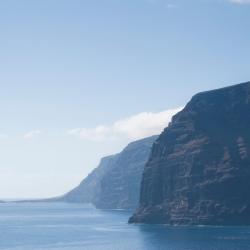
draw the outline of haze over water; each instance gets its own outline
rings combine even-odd
[[[54,203],[25,203],[21,204],[10,203],[0,204],[0,250],[63,250],[136,250],[244,250],[249,249],[250,243],[250,227],[175,227],[155,225],[130,225],[126,223],[131,213],[127,211],[104,211],[95,209],[91,206],[76,204]]]

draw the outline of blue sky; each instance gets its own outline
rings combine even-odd
[[[101,156],[117,152],[129,142],[138,138],[160,132],[167,124],[171,116],[197,92],[243,82],[249,80],[250,36],[250,0],[171,0],[53,0],[35,1],[31,0],[0,1],[0,113],[1,117],[0,130],[0,197],[46,197],[60,194],[73,187],[96,166]]]

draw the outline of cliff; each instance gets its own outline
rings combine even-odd
[[[151,150],[153,142],[157,139],[157,136],[153,136],[148,138],[147,138],[130,143],[121,153],[117,155],[116,160],[113,165],[111,169],[103,177],[101,181],[101,185],[99,197],[94,203],[97,208],[108,209],[135,209],[139,203],[139,199],[141,179],[144,167],[149,157]]]
[[[99,196],[101,187],[101,181],[104,176],[108,173],[110,169],[112,169],[114,162],[116,161],[117,155],[111,155],[113,156],[109,156],[102,158],[97,168],[94,169],[78,186],[66,194],[61,197],[60,200],[61,201],[76,203],[95,203]]]
[[[250,187],[250,82],[221,89],[200,93],[194,96],[182,111],[174,116],[171,123],[158,138],[153,147],[150,158],[145,167],[142,179],[140,199],[140,204],[135,214],[130,218],[129,223],[155,223],[178,224],[233,225],[250,225],[250,197],[249,193]]]
[[[59,200],[69,202],[91,203],[98,208],[109,209],[132,209],[138,206],[141,178],[144,167],[149,157],[149,156],[153,142],[157,139],[156,135],[151,137],[147,138],[130,143],[122,152],[113,156],[106,157],[102,159],[98,167],[82,181],[80,185],[60,198]]]

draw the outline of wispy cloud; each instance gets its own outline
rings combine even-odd
[[[99,141],[119,139],[125,139],[123,138],[134,140],[157,134],[159,134],[164,128],[168,126],[168,124],[171,120],[172,116],[181,110],[183,108],[175,108],[177,109],[172,109],[157,113],[147,112],[140,113],[136,115],[123,119],[117,121],[110,125],[100,125],[93,128],[78,128],[67,131],[68,134],[78,136],[83,139],[95,141]]]
[[[172,3],[166,3],[166,8],[169,9],[177,8],[177,5]]]
[[[250,0],[230,0],[228,1],[234,4],[236,4],[245,5],[250,4]]]
[[[147,0],[145,1],[152,5],[158,5],[164,7],[168,9],[176,8],[178,5],[177,6],[177,1],[175,0]]]
[[[149,4],[156,5],[164,6],[168,9],[176,8],[179,7],[180,1],[176,0],[146,0]],[[213,0],[216,2],[221,1],[228,2],[233,4],[244,5],[250,5],[250,0],[215,0],[217,1]]]
[[[23,138],[27,139],[31,139],[41,134],[43,132],[40,130],[33,130],[31,131],[30,131],[23,135]]]

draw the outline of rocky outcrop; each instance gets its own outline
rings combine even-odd
[[[135,209],[139,203],[139,199],[141,179],[144,167],[149,157],[153,143],[157,138],[156,136],[152,136],[141,140],[130,143],[121,153],[116,156],[116,159],[111,169],[103,177],[101,181],[100,193],[98,199],[94,203],[97,208],[110,209]]]
[[[108,156],[101,159],[100,163],[97,168],[94,169],[78,186],[60,198],[60,202],[61,201],[76,203],[90,203],[95,204],[98,199],[100,195],[101,187],[101,181],[104,176],[111,170],[115,161],[118,156],[119,155],[111,155],[113,156]]]
[[[149,156],[153,142],[157,139],[156,135],[151,137],[147,138],[130,143],[121,153],[112,156],[106,157],[102,159],[99,166],[88,176],[82,181],[80,185],[59,199],[61,201],[72,202],[91,203],[98,208],[109,209],[132,209],[138,206],[141,178],[144,167],[149,157]]]
[[[153,147],[150,158],[146,165],[143,175],[141,188],[140,205],[136,212],[130,219],[130,223],[151,223],[184,224],[227,225],[250,225],[250,197],[249,193],[250,187],[250,82],[230,87],[196,94],[182,111],[173,117],[172,121],[156,141]]]

